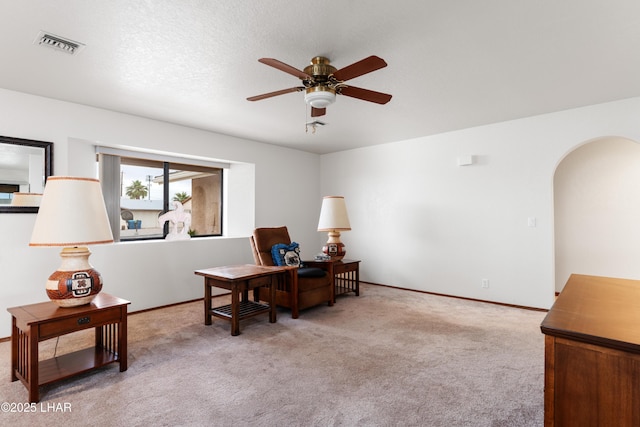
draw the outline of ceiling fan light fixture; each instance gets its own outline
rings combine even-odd
[[[317,86],[315,87],[307,88],[305,95],[305,102],[312,107],[319,109],[322,109],[335,102],[336,96],[335,90],[327,86]]]

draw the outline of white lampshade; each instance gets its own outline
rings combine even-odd
[[[82,246],[107,243],[112,243],[113,239],[100,184],[98,179],[73,177],[51,176],[47,180],[32,234],[29,246]]]
[[[12,195],[11,206],[32,207],[36,207],[40,205],[42,194],[36,193],[24,193],[14,192]]]
[[[345,201],[343,196],[325,196],[323,199],[317,231],[344,231],[351,230],[351,228],[347,212]]]

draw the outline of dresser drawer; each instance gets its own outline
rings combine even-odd
[[[88,313],[44,323],[39,325],[39,332],[40,340],[45,340],[49,338],[84,329],[101,326],[105,324],[121,322],[122,310],[119,308],[112,308],[94,312]]]

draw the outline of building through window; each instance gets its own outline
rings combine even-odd
[[[145,153],[136,153],[136,158],[128,152],[124,156],[98,152],[99,172],[108,212],[116,240],[163,239],[174,225],[167,221],[160,224],[159,217],[170,210],[181,209],[190,215],[190,223],[177,222],[178,232],[183,232],[183,228],[193,237],[222,235],[222,208],[224,167],[182,163],[165,158],[157,159],[145,157]]]

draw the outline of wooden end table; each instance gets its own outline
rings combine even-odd
[[[343,260],[313,261],[304,261],[304,265],[311,267],[315,266],[325,268],[326,264],[330,267],[328,269],[329,274],[333,276],[334,286],[334,303],[335,301],[335,296],[352,292],[357,296],[359,296],[359,266],[360,260],[341,259]]]
[[[21,380],[28,390],[29,403],[39,402],[39,387],[63,379],[118,361],[122,372],[127,370],[127,306],[131,302],[100,292],[91,303],[82,306],[61,308],[51,301],[6,309],[12,314],[11,356],[12,354],[11,381]],[[38,346],[39,342],[89,328],[95,328],[95,345],[92,347],[40,361]]]
[[[250,265],[238,265],[209,268],[195,271],[195,275],[204,276],[204,325],[212,325],[212,316],[231,321],[231,335],[235,336],[240,334],[239,321],[251,317],[268,312],[270,323],[276,323],[276,316],[275,293],[278,276],[285,273],[289,267],[281,267]],[[231,290],[232,300],[231,304],[225,305],[220,307],[212,308],[212,298],[211,287],[216,287]],[[248,291],[263,286],[269,288],[271,302],[267,304],[251,301],[248,297]]]

